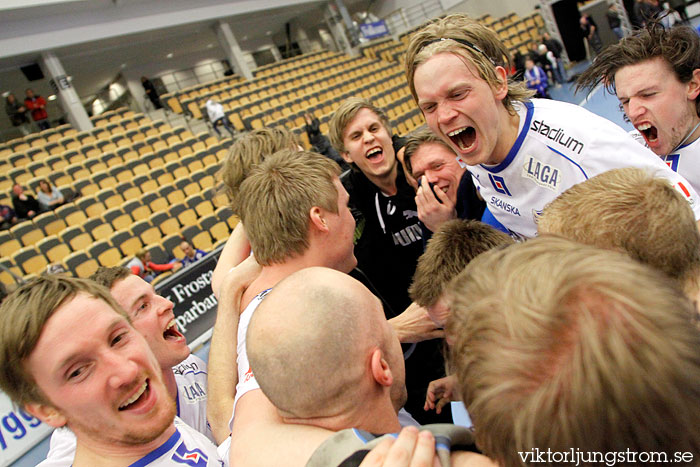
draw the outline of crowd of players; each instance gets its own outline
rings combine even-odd
[[[655,23],[602,52],[579,82],[584,89],[602,82],[618,96],[638,140],[610,122],[572,104],[534,99],[523,84],[507,80],[508,52],[493,32],[461,14],[434,21],[413,35],[406,54],[406,80],[429,128],[403,138],[393,136],[386,114],[366,99],[352,98],[340,105],[330,123],[330,141],[352,170],[342,174],[335,160],[301,150],[291,132],[267,127],[238,138],[221,168],[222,180],[240,222],[222,252],[211,283],[220,301],[207,364],[192,356],[173,318],[173,306],[140,278],[121,268],[101,269],[91,281],[57,276],[40,277],[15,291],[0,308],[0,387],[29,414],[56,428],[44,466],[207,465],[520,465],[534,462],[595,464],[667,459],[673,463],[696,464],[700,458],[700,330],[695,302],[700,290],[700,171],[695,158],[700,156],[700,37],[687,26],[666,30]],[[473,427],[438,424],[449,416],[447,402],[463,400]],[[441,355],[442,337],[448,350],[448,375]]]

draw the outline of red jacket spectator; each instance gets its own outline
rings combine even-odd
[[[32,90],[28,89],[26,92],[27,97],[24,102],[25,106],[31,113],[33,120],[36,121],[44,120],[48,118],[48,114],[45,109],[46,105],[46,102],[44,98],[40,96],[35,96]]]

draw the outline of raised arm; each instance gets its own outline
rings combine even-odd
[[[249,256],[246,260],[228,272],[221,281],[218,309],[212,336],[208,362],[208,387],[207,418],[217,443],[221,444],[230,434],[228,422],[232,412],[237,381],[236,361],[237,357],[237,337],[241,297],[248,286],[258,276],[260,269],[253,256]]]

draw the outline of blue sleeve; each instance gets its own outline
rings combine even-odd
[[[498,230],[499,230],[507,234],[511,234],[493,215],[487,207],[486,207],[482,216],[481,221],[486,224],[491,226]]]

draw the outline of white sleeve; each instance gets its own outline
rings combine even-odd
[[[55,429],[51,435],[49,451],[45,460],[40,463],[37,467],[71,467],[75,456],[77,441],[73,432],[66,427]]]

